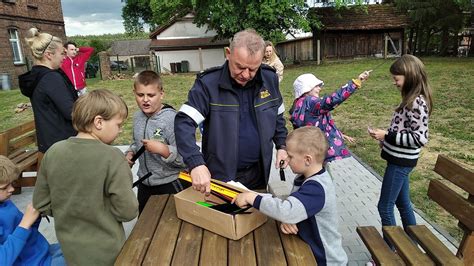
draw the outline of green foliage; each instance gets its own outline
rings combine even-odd
[[[111,46],[112,42],[120,40],[129,40],[148,39],[148,33],[142,32],[138,32],[136,33],[127,33],[95,35],[82,35],[70,36],[67,40],[75,42],[79,46],[89,46],[94,48],[94,52],[90,60],[92,62],[98,62],[98,57],[97,53],[103,51],[107,51]]]
[[[144,32],[144,24],[150,25],[150,28],[154,28],[156,26],[153,22],[153,15],[149,0],[127,0],[125,5],[122,10],[122,17],[124,20],[124,26],[127,33],[131,33],[133,34],[137,33]],[[167,0],[163,2],[168,2]]]
[[[209,29],[215,30],[218,34],[217,38],[227,38],[232,36],[237,32],[246,28],[253,28],[258,32],[266,39],[277,41],[284,39],[285,34],[292,33],[296,30],[302,29],[305,31],[310,31],[310,22],[306,20],[307,8],[304,1],[300,0],[284,0],[280,1],[268,0],[257,1],[245,0],[235,0],[231,1],[219,0],[170,0],[166,1],[156,0],[151,0],[147,1],[127,1],[127,5],[123,8],[123,18],[132,16],[135,18],[127,20],[127,23],[134,23],[134,27],[130,25],[126,28],[127,32],[139,29],[141,25],[140,20],[150,24],[163,25],[176,15],[180,15],[194,9],[195,17],[195,22],[198,26],[209,25]],[[146,5],[142,2],[148,2],[150,11],[152,14],[151,19],[148,13],[140,14],[140,10]],[[142,4],[138,6],[137,2],[141,2]]]

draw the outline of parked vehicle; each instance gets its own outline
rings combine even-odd
[[[111,60],[110,65],[111,70],[119,70],[120,67],[120,70],[128,70],[128,66],[122,62],[120,61],[112,61]]]

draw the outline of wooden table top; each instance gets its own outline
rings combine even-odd
[[[257,265],[316,265],[315,259],[309,246],[297,236],[283,234],[279,229],[279,225],[274,220],[270,219],[263,225],[239,240],[233,241],[181,220],[176,215],[174,197],[169,195],[151,196],[145,208],[116,260],[115,265]]]

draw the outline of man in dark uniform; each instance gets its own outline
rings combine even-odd
[[[264,40],[253,30],[244,30],[234,35],[229,47],[225,49],[227,61],[222,66],[210,69],[198,75],[195,82],[188,95],[188,100],[180,109],[175,119],[175,131],[177,148],[190,170],[193,188],[203,193],[210,193],[210,178],[226,181],[234,180],[243,184],[252,189],[265,188],[269,178],[274,144],[277,150],[275,167],[280,167],[278,162],[287,158],[285,143],[287,132],[285,125],[283,99],[279,89],[278,77],[273,69],[261,64],[264,53],[265,45]],[[195,133],[197,126],[203,122],[202,153],[196,143]]]

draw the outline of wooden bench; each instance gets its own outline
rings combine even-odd
[[[278,225],[274,220],[270,219],[263,225],[237,241],[230,240],[179,219],[176,214],[174,199],[173,195],[160,195],[158,196],[151,196],[126,242],[116,260],[114,265],[225,265],[310,265],[317,265],[314,256],[309,246],[296,235],[286,235],[281,232]]]
[[[28,177],[23,177],[23,172],[37,171],[38,165],[38,159],[39,153],[36,147],[36,133],[34,120],[12,128],[0,133],[0,155],[4,155],[14,162],[21,171],[19,178],[14,183],[15,190],[14,194],[21,193],[21,187],[35,186],[34,185],[36,181],[36,176]]]
[[[373,226],[362,226],[357,228],[358,233],[371,254],[373,259],[377,265],[474,265],[474,176],[473,171],[465,168],[455,161],[452,160],[443,155],[439,155],[434,170],[434,171],[447,180],[440,180],[434,179],[430,181],[428,192],[428,196],[442,207],[459,221],[458,225],[464,231],[464,235],[456,254],[455,256],[425,225],[409,226],[407,230],[411,237],[411,239],[401,227],[395,226],[386,226],[382,227],[383,233],[392,244],[397,252],[392,251],[378,232]],[[445,184],[448,181],[460,188],[468,194],[467,198],[459,194]],[[411,240],[415,239],[424,251],[423,251]]]

